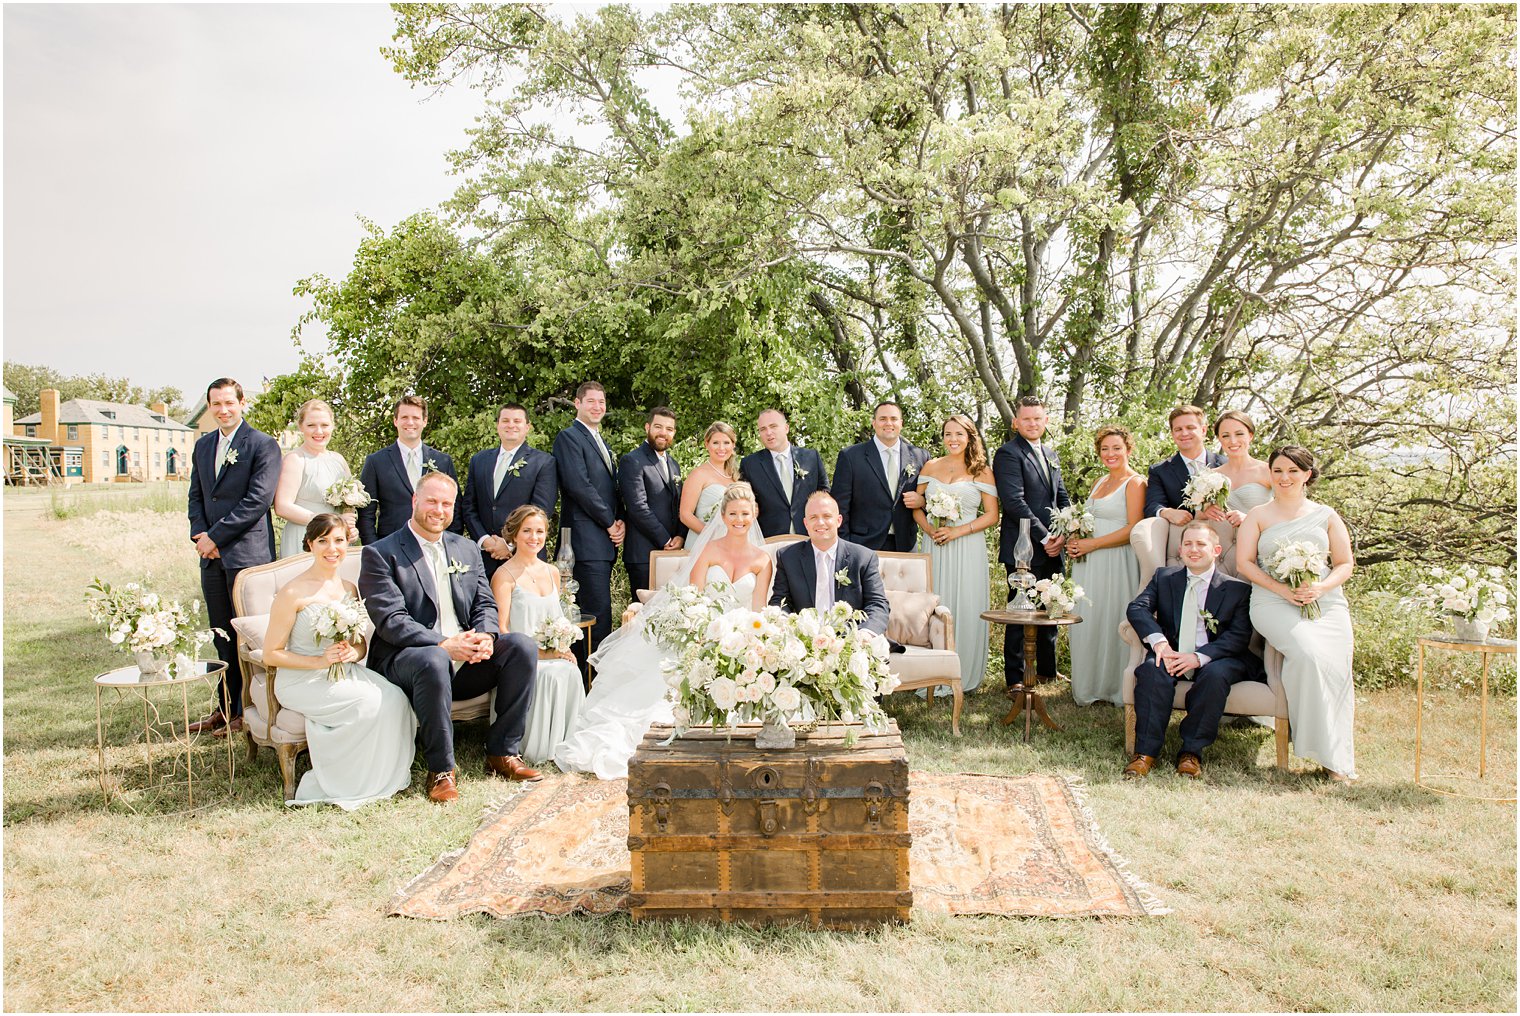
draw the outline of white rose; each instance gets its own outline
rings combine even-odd
[[[718,641],[719,651],[732,658],[738,658],[743,651],[748,640],[744,631],[731,630],[724,633]]]
[[[714,704],[718,709],[726,711],[731,709],[739,702],[737,685],[730,679],[725,677],[717,677],[707,687],[707,691]]]
[[[113,644],[120,644],[125,640],[127,633],[124,629],[119,628],[117,629],[112,629],[109,634],[109,641]]]
[[[770,694],[776,689],[777,685],[775,676],[769,672],[765,672],[758,675],[757,685],[763,694]]]
[[[850,656],[848,667],[851,674],[859,680],[864,681],[870,676],[870,657],[866,652],[858,651]]]
[[[801,696],[797,689],[790,685],[779,685],[771,694],[771,700],[776,707],[784,712],[792,712],[801,707]]]

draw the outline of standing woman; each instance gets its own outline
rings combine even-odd
[[[926,463],[919,472],[918,491],[926,500],[945,490],[956,500],[957,512],[949,519],[932,520],[924,507],[913,509],[913,517],[923,533],[932,564],[933,590],[952,613],[956,650],[961,661],[962,691],[969,693],[979,686],[985,675],[988,652],[988,625],[979,615],[990,607],[989,570],[985,531],[997,523],[1001,512],[984,442],[973,421],[964,414],[954,414],[942,424],[942,438],[945,454]]]
[[[1128,542],[1131,529],[1143,516],[1146,483],[1130,465],[1129,460],[1135,449],[1133,435],[1123,426],[1105,426],[1097,432],[1093,441],[1100,460],[1108,471],[1092,489],[1085,505],[1094,518],[1093,535],[1067,540],[1067,554],[1073,561],[1072,578],[1085,592],[1084,622],[1069,629],[1072,664],[1072,697],[1079,706],[1101,701],[1123,706],[1121,685],[1128,654],[1117,632],[1130,602],[1139,591],[1139,564]]]
[[[689,528],[685,544],[689,548],[715,514],[724,491],[738,479],[737,434],[733,427],[722,421],[714,421],[704,434],[704,445],[708,453],[708,459],[693,470],[683,483],[679,511],[679,520]]]
[[[1226,507],[1222,509],[1212,503],[1202,511],[1201,517],[1209,521],[1226,522],[1237,529],[1251,510],[1271,500],[1271,472],[1266,462],[1250,456],[1250,448],[1254,435],[1254,422],[1242,411],[1229,410],[1221,414],[1215,425],[1214,432],[1226,457],[1224,464],[1211,470],[1225,476],[1231,485]]]
[[[512,550],[512,556],[502,563],[491,580],[501,630],[519,633],[534,638],[544,621],[565,616],[560,601],[560,575],[558,569],[538,556],[548,539],[548,516],[540,507],[530,504],[517,507],[508,517],[500,535]],[[568,735],[585,698],[581,672],[572,653],[538,649],[537,678],[528,708],[522,744],[522,757],[535,764],[552,759],[554,747]]]
[[[334,511],[326,499],[326,491],[335,481],[352,476],[349,466],[340,454],[327,448],[334,429],[334,414],[329,404],[319,399],[310,399],[301,406],[297,416],[297,425],[303,436],[302,443],[284,456],[273,505],[275,514],[285,520],[280,556],[284,558],[303,553],[304,528],[317,515]],[[357,542],[356,513],[349,511],[341,515],[350,527],[349,542]]]
[[[1249,512],[1238,530],[1238,577],[1253,582],[1250,615],[1253,627],[1284,657],[1282,680],[1287,695],[1292,743],[1297,754],[1321,763],[1335,781],[1355,780],[1354,748],[1353,631],[1343,585],[1355,568],[1347,525],[1334,510],[1307,498],[1307,488],[1318,475],[1315,459],[1307,449],[1289,445],[1275,450],[1268,460],[1273,484],[1273,500]],[[1279,547],[1291,542],[1309,543],[1328,553],[1329,563],[1317,580],[1293,588],[1269,573],[1266,566]],[[1317,602],[1321,614],[1314,618],[1303,617],[1302,607]]]

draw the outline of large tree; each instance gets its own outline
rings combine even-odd
[[[171,416],[180,416],[186,412],[182,390],[173,386],[146,387],[133,384],[129,379],[112,377],[103,374],[71,375],[50,366],[27,364],[5,360],[3,365],[5,386],[18,396],[14,409],[17,418],[40,411],[40,391],[50,388],[58,390],[62,401],[73,399],[88,399],[149,406],[162,401],[169,408]]]

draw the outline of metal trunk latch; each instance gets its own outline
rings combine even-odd
[[[882,803],[886,788],[879,781],[872,781],[865,786],[864,795],[866,806],[866,820],[872,827],[879,827],[881,819]]]
[[[767,797],[763,797],[758,800],[758,810],[760,830],[763,836],[768,837],[775,835],[779,828],[779,820],[777,814],[777,800]],[[771,766],[762,766],[751,772],[751,781],[754,788],[763,792],[778,788],[781,783],[779,773]]]
[[[654,801],[654,814],[656,830],[662,833],[667,831],[670,814],[671,787],[666,783],[662,782],[655,785],[651,792],[651,796]]]

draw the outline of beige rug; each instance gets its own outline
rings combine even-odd
[[[910,775],[910,879],[916,910],[962,915],[983,914],[1050,917],[1145,916],[1169,912],[1104,841],[1073,780],[1041,775],[1019,777],[915,772]],[[402,888],[390,903],[389,914],[442,921],[477,912],[504,918],[523,915],[607,914],[625,910],[630,883],[626,782],[560,775],[531,786],[490,808],[465,847],[445,855]]]

